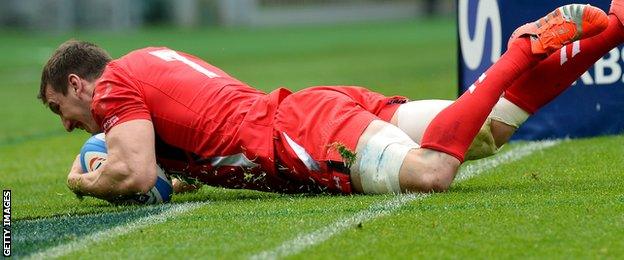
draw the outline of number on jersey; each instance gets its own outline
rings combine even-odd
[[[194,62],[172,50],[166,49],[163,50],[159,50],[150,52],[150,54],[155,56],[163,60],[168,62],[173,61],[178,61],[182,62],[197,71],[211,78],[215,78],[220,76],[209,70]]]

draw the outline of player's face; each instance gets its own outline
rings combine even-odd
[[[81,99],[76,91],[70,86],[67,95],[64,95],[55,91],[50,87],[46,88],[47,104],[51,111],[59,116],[64,127],[69,132],[70,132],[77,128],[93,134],[100,132],[100,128],[95,121],[91,113],[90,106],[90,100]]]

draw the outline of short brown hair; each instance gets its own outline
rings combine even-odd
[[[68,91],[67,78],[68,74],[75,74],[88,80],[94,80],[100,77],[103,72],[105,67],[112,59],[106,51],[92,43],[82,41],[70,40],[60,45],[56,50],[43,68],[41,79],[40,90],[38,98],[47,104],[47,99],[45,92],[48,85],[52,87],[54,91],[66,95]]]

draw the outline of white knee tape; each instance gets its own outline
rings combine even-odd
[[[524,110],[508,100],[504,98],[500,98],[496,105],[494,106],[489,118],[502,122],[513,127],[517,128],[525,122],[528,118],[531,115]]]
[[[371,194],[400,193],[401,191],[399,184],[399,172],[405,158],[410,150],[419,147],[410,137],[398,128],[389,124],[383,128],[369,139],[364,148],[360,151],[361,155],[359,163],[359,174],[364,193]]]

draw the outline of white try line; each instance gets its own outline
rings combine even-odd
[[[392,199],[375,204],[353,216],[343,219],[338,220],[330,225],[307,234],[302,234],[291,240],[286,241],[277,247],[257,254],[250,257],[252,259],[274,259],[281,258],[296,254],[309,247],[322,243],[333,236],[359,224],[360,223],[388,215],[411,201],[421,200],[432,195],[430,194],[406,194],[394,196]],[[464,168],[459,172],[456,178],[457,182],[469,179],[483,173],[500,165],[518,160],[533,153],[556,145],[561,142],[557,140],[550,141],[534,142],[518,146],[492,157],[475,162]]]
[[[184,213],[195,209],[205,204],[206,203],[185,203],[181,204],[170,205],[170,208],[156,215],[146,216],[135,221],[106,230],[82,237],[80,237],[73,241],[68,243],[59,245],[26,257],[26,259],[43,259],[58,258],[79,250],[86,249],[89,245],[108,240],[130,233],[138,229],[161,223],[169,219]]]

